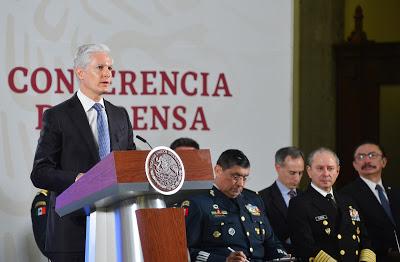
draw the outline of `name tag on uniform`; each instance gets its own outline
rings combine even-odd
[[[318,221],[326,220],[327,219],[327,215],[321,215],[316,217],[315,216],[315,221],[319,222]]]

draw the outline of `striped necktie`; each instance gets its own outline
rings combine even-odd
[[[290,198],[291,199],[296,196],[297,196],[297,192],[296,191],[292,189],[292,190],[289,191],[288,194]]]
[[[110,153],[110,141],[109,132],[108,128],[105,113],[106,115],[105,111],[100,103],[96,103],[92,106],[97,112],[97,125],[98,139],[99,155],[100,159],[102,159]]]

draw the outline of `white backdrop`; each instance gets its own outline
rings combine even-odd
[[[293,4],[291,0],[218,1],[178,0],[158,1],[77,1],[22,1],[2,1],[0,12],[0,60],[0,124],[0,261],[45,261],[34,244],[29,213],[31,201],[36,191],[29,178],[40,125],[40,109],[42,105],[54,105],[70,97],[78,88],[77,83],[72,84],[70,71],[75,48],[84,43],[101,42],[110,46],[115,62],[116,76],[112,86],[116,93],[105,97],[113,103],[126,107],[135,128],[134,133],[146,138],[153,146],[168,145],[176,138],[183,136],[191,137],[198,141],[202,148],[210,148],[214,164],[221,151],[230,148],[242,149],[251,161],[251,179],[247,186],[255,191],[270,185],[275,178],[273,167],[273,154],[279,147],[291,145],[292,115],[292,64]],[[172,92],[166,83],[163,74],[172,80],[176,76],[176,93]],[[154,111],[159,113],[168,120],[153,122]],[[136,140],[138,148],[147,149],[146,145]],[[123,83],[132,82],[133,73],[136,77],[132,85]],[[58,80],[60,75],[65,76],[65,80]],[[126,76],[124,81],[121,74]]]

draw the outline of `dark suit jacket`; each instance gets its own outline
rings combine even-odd
[[[289,204],[288,215],[288,219],[291,235],[291,239],[297,256],[308,262],[310,257],[315,257],[322,251],[339,261],[357,261],[362,249],[370,249],[370,244],[363,223],[355,210],[359,210],[353,200],[349,197],[336,192],[334,194],[338,209],[334,208],[329,201],[313,188],[310,186],[302,195],[292,199]]]
[[[342,189],[342,192],[352,197],[356,202],[364,219],[366,227],[371,239],[373,248],[375,249],[378,256],[378,261],[389,261],[385,257],[389,248],[397,250],[397,247],[394,232],[396,230],[399,238],[400,214],[400,190],[384,185],[391,207],[392,212],[396,225],[393,224],[387,215],[379,202],[366,183],[359,177],[357,179]]]
[[[86,217],[81,214],[71,214],[60,218],[55,212],[55,201],[57,196],[74,183],[76,176],[80,173],[85,173],[99,161],[98,148],[82,105],[76,94],[72,98],[45,111],[43,117],[43,125],[35,154],[31,180],[36,187],[51,191],[46,234],[46,252],[83,252],[85,248],[85,227]],[[134,148],[132,127],[126,110],[104,101],[108,120],[111,145],[111,150],[129,150]]]
[[[293,253],[292,245],[287,244],[285,241],[290,236],[289,232],[289,228],[287,218],[287,207],[282,195],[275,181],[271,186],[259,191],[259,194],[264,201],[266,214],[268,218],[275,233],[284,246],[288,253]],[[303,192],[297,188],[297,194],[299,195]]]

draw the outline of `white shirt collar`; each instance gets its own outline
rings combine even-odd
[[[326,192],[326,191],[321,189],[311,182],[311,186],[324,197],[326,197],[326,195],[330,193],[330,195],[331,193],[333,197],[334,196],[332,187],[330,191],[331,192]]]
[[[92,108],[95,103],[100,103],[105,109],[104,103],[104,99],[102,98],[97,102],[94,101],[88,97],[79,89],[77,92],[77,96],[81,103],[86,113],[87,112]]]
[[[381,178],[378,183],[376,183],[368,179],[361,176],[360,177],[368,186],[371,190],[373,192],[374,192],[377,190],[375,189],[377,184],[378,184],[383,188],[384,192],[385,190],[383,186]]]

